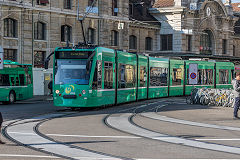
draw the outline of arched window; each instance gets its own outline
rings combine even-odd
[[[95,29],[91,28],[89,28],[88,31],[88,42],[92,44],[95,44]]]
[[[45,40],[46,38],[46,24],[42,22],[35,22],[34,25],[34,39],[39,40]]]
[[[118,46],[119,38],[119,33],[117,31],[113,30],[111,32],[111,46]]]
[[[129,49],[137,49],[137,37],[133,35],[130,35],[129,40]]]
[[[212,32],[210,30],[207,30],[203,31],[200,37],[200,52],[203,54],[212,54],[214,50],[214,38]]]
[[[72,40],[72,27],[67,25],[62,25],[61,28],[61,41],[63,42],[67,42],[67,41],[71,42]]]
[[[147,50],[151,51],[152,49],[152,38],[150,37],[146,37],[145,42],[145,50]]]
[[[11,18],[7,18],[5,19],[4,20],[4,36],[7,37],[17,37],[17,21]]]

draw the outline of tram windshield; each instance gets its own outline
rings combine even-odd
[[[55,84],[59,84],[63,85],[64,84],[70,84],[87,85],[89,82],[89,75],[86,68],[87,60],[75,60],[71,59],[67,60],[58,59],[57,62],[55,70]]]

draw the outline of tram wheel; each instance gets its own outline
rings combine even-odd
[[[15,95],[13,91],[11,91],[9,95],[9,104],[13,104],[15,101]]]
[[[76,111],[78,109],[76,107],[72,107],[70,108],[72,111]]]
[[[15,94],[12,90],[9,94],[9,99],[10,100],[1,102],[6,105],[7,104],[13,104],[15,101]]]

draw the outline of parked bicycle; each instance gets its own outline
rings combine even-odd
[[[228,107],[233,107],[234,99],[234,95],[232,92],[232,90],[226,89],[218,89],[200,88],[193,88],[190,96],[186,97],[186,103],[189,104],[195,104],[210,105]]]

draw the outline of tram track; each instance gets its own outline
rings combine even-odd
[[[19,141],[18,141],[8,134],[7,129],[10,127],[22,124],[34,122],[38,122],[36,121],[31,121],[25,122],[18,124],[15,123],[20,122],[24,120],[25,119],[20,119],[16,121],[14,121],[4,126],[3,130],[2,131],[3,136],[7,139],[20,146],[23,146],[30,149],[43,153],[47,154],[58,157],[65,159],[70,159],[69,157],[63,156],[62,155],[49,152],[45,151],[44,150],[33,147],[32,147],[29,145],[27,145]]]
[[[43,121],[39,123],[34,127],[34,131],[40,136],[51,141],[56,143],[65,145],[71,147],[69,148],[74,148],[88,152],[90,152],[101,155],[113,158],[117,160],[117,159],[121,160],[119,159],[126,160],[133,160],[128,158],[116,156],[105,153],[92,150],[91,150],[84,148],[73,145],[67,144],[63,142],[58,141],[40,132],[39,129],[40,125],[47,121],[48,120],[44,121]],[[107,159],[106,157],[105,159]]]
[[[34,120],[21,119],[16,121],[14,121],[8,124],[3,128],[2,133],[4,137],[18,145],[26,147],[30,149],[50,155],[59,158],[74,160],[81,159],[99,159],[103,160],[107,159],[116,160],[124,159],[128,160],[129,158],[122,157],[118,157],[113,155],[108,154],[87,149],[64,143],[64,142],[57,141],[40,132],[39,129],[40,125],[54,118],[60,118],[62,117],[72,115],[70,114],[59,114],[59,116],[48,117],[44,119]],[[14,134],[18,133],[13,131],[11,127],[23,127],[26,132],[26,127],[20,125],[30,125],[27,127],[32,128],[32,132],[23,133],[19,134],[15,137]],[[62,150],[56,151],[54,149],[50,149],[53,148],[46,145],[52,146],[50,145],[55,145],[54,147],[58,147],[56,148]],[[32,139],[34,140],[29,143],[29,142],[26,138]],[[27,136],[24,139],[18,138],[16,138],[20,136],[21,137]],[[64,149],[69,149],[68,151],[69,153],[65,152],[64,154]],[[35,138],[38,137],[38,139]],[[73,156],[70,155],[75,155]]]
[[[148,106],[144,105],[136,108],[129,113],[123,113],[117,116],[111,115],[109,115],[104,119],[106,124],[112,128],[113,128],[119,131],[137,136],[145,138],[159,141],[164,142],[196,148],[222,152],[234,154],[240,154],[240,149],[239,147],[229,146],[226,145],[207,142],[205,142],[197,140],[192,140],[169,135],[160,133],[149,129],[142,126],[140,126],[133,121],[133,118],[138,115],[142,116],[142,113],[150,111],[155,110],[155,114],[157,114],[158,110],[170,104],[166,103],[166,104],[157,105],[157,107],[155,104],[155,107],[147,108],[147,110],[141,111],[137,111],[138,109],[142,109]],[[211,125],[207,126],[208,124],[203,125],[203,124],[195,122],[194,126],[199,126],[207,128],[207,127],[217,129],[228,129],[236,131],[238,131],[240,128],[238,128],[223,126]],[[181,124],[188,125],[192,124],[183,121]],[[147,118],[153,119],[150,115]],[[161,121],[161,118],[157,120]]]

